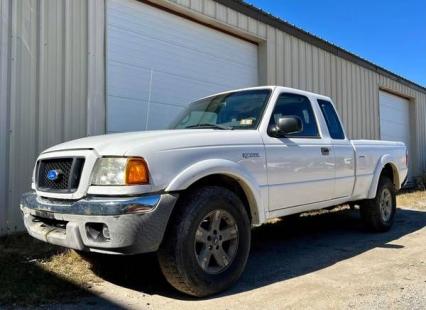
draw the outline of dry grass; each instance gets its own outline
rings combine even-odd
[[[413,209],[424,210],[426,211],[426,191],[405,191],[400,193],[397,197],[397,205],[400,207],[404,207]]]
[[[74,251],[70,250],[65,250],[65,251],[50,258],[38,261],[37,264],[39,267],[45,271],[55,274],[62,279],[69,282],[74,284],[80,287],[89,288],[91,284],[96,283],[101,280],[95,276],[91,270],[91,264]]]
[[[0,309],[2,305],[37,305],[45,303],[54,303],[60,301],[71,301],[72,297],[87,295],[87,289],[94,283],[100,281],[91,270],[90,264],[81,258],[78,254],[73,251],[65,250],[38,241],[24,234],[20,234],[0,239]]]

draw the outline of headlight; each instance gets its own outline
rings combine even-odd
[[[143,158],[99,158],[96,163],[92,173],[91,184],[96,185],[103,186],[107,185],[111,186],[118,185],[134,185],[149,184],[149,173],[147,165]]]

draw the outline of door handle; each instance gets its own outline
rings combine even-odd
[[[321,147],[321,154],[324,156],[328,156],[330,152],[330,149],[327,147]]]

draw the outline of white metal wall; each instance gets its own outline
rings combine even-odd
[[[104,122],[88,131],[87,123],[97,123],[90,121],[97,116],[93,111],[88,111],[88,100],[101,107],[96,113],[101,113],[104,105],[103,92],[103,32],[96,31],[96,26],[92,32],[89,23],[97,26],[96,20],[99,10],[103,21],[103,0],[93,0],[89,2],[84,0],[1,0],[0,5],[0,18],[1,22],[0,35],[1,48],[0,61],[0,180],[0,235],[22,229],[22,223],[18,205],[21,194],[29,189],[34,162],[40,151],[52,145],[92,133],[104,131]],[[88,93],[88,77],[98,76],[99,81],[92,84],[92,91]]]

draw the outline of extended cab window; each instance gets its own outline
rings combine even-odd
[[[318,99],[318,102],[325,119],[327,124],[330,135],[332,139],[341,140],[345,139],[344,131],[343,130],[337,114],[333,106],[330,101],[322,100]]]
[[[319,137],[319,135],[316,120],[312,108],[310,100],[306,97],[301,95],[286,93],[281,94],[277,100],[270,123],[270,126],[274,126],[279,119],[280,118],[286,116],[295,116],[301,119],[303,124],[303,128],[301,132],[292,134],[288,134],[287,137],[298,137],[315,138]]]

